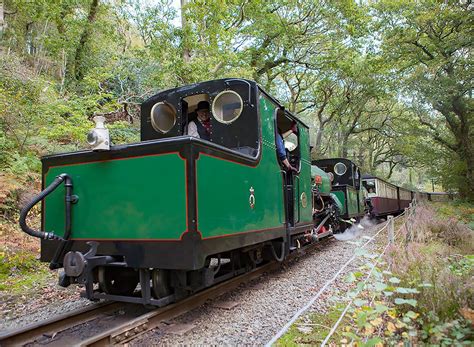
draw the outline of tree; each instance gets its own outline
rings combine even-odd
[[[401,87],[411,105],[417,110],[415,114],[421,126],[422,131],[445,150],[451,153],[460,164],[457,188],[462,196],[474,202],[474,135],[473,96],[472,92],[474,71],[472,63],[473,33],[474,22],[473,5],[471,1],[406,1],[379,1],[375,6],[383,40],[383,53],[397,67],[396,72],[402,81]]]

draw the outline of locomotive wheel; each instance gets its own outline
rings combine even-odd
[[[152,282],[152,291],[155,297],[155,298],[159,299],[168,296],[172,294],[172,289],[170,285],[170,280],[169,271],[165,270],[158,269],[154,269],[151,274]]]
[[[98,280],[100,289],[107,294],[112,295],[118,295],[129,296],[133,295],[139,281],[139,273],[134,270],[129,268],[111,267],[105,267],[103,266],[98,268]]]

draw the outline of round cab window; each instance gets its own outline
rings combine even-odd
[[[227,90],[220,93],[216,96],[212,104],[212,114],[215,119],[222,123],[228,124],[233,122],[239,117],[242,112],[243,108],[243,103],[242,99],[239,94],[234,91]]]
[[[172,129],[176,122],[176,112],[174,108],[170,105],[163,102],[155,104],[152,108],[151,113],[151,121],[153,128],[157,131],[162,133],[166,133]]]
[[[345,174],[347,170],[347,169],[346,165],[341,162],[338,162],[334,167],[334,171],[337,175],[341,176]]]

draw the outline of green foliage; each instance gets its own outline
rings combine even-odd
[[[416,239],[404,233],[404,226],[400,230],[397,241],[382,258],[366,249],[357,249],[356,254],[365,260],[365,264],[346,276],[346,282],[351,284],[351,289],[339,297],[333,297],[337,305],[328,308],[326,313],[310,314],[300,319],[280,341],[282,345],[297,343],[321,344],[348,304],[348,309],[339,326],[329,342],[336,344],[368,346],[375,345],[398,345],[402,344],[421,345],[472,345],[474,338],[472,302],[472,277],[474,273],[474,246],[468,242],[468,247],[460,241],[453,244],[450,239],[438,236],[445,232],[444,215],[436,216],[428,207],[418,207],[415,219],[410,224],[416,232],[430,235],[418,235]],[[455,229],[449,234],[458,233],[465,235],[463,229]],[[313,328],[301,330],[297,327],[302,325]]]
[[[431,165],[432,173],[451,188],[457,188],[463,197],[474,201],[474,151],[472,137],[472,131],[474,124],[472,96],[472,80],[474,73],[471,62],[473,42],[470,38],[474,19],[470,2],[448,1],[443,2],[435,1],[382,1],[376,1],[374,8],[377,14],[373,19],[383,41],[382,48],[385,56],[396,68],[400,77],[400,88],[406,96],[408,106],[414,110],[413,125],[416,121],[413,134],[417,136],[416,143],[427,146],[433,141],[439,145],[421,152],[440,157],[440,161],[433,161]]]

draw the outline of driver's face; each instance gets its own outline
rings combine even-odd
[[[200,120],[206,120],[210,118],[210,111],[206,109],[201,110],[197,111],[197,115]]]

